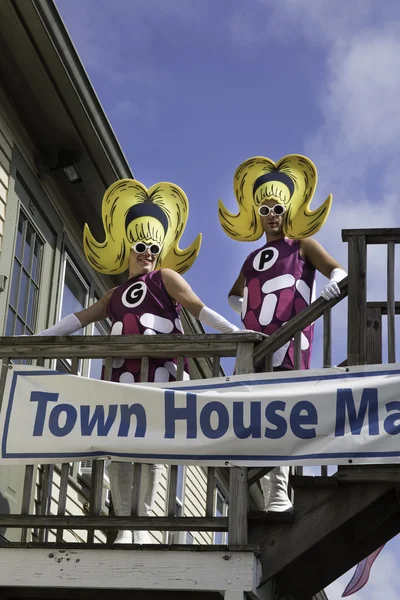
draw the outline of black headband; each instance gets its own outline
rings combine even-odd
[[[294,183],[290,177],[284,173],[277,171],[273,171],[263,175],[257,178],[253,186],[253,196],[258,188],[265,183],[272,181],[278,181],[284,184],[288,187],[290,194],[290,198],[294,192],[295,188]]]
[[[142,217],[153,217],[159,221],[163,227],[165,232],[168,230],[168,219],[166,215],[162,209],[157,205],[151,202],[147,202],[141,203],[135,205],[130,208],[126,215],[125,222],[125,230],[131,222],[137,218]]]

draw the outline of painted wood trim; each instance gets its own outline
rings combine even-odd
[[[98,589],[109,588],[111,582],[114,589],[142,589],[216,591],[250,591],[254,590],[258,569],[257,560],[253,552],[222,552],[166,551],[131,549],[92,550],[17,548],[0,548],[0,571],[2,575],[2,586],[12,586],[72,588],[92,588],[94,584]]]

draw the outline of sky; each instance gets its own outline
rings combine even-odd
[[[227,295],[247,255],[262,243],[238,243],[225,236],[217,216],[218,198],[222,199],[229,210],[237,212],[232,183],[235,168],[250,156],[264,155],[276,161],[288,153],[306,154],[317,165],[319,181],[311,208],[316,208],[332,192],[334,204],[328,220],[316,238],[347,269],[347,245],[341,241],[341,229],[400,226],[397,177],[400,172],[400,3],[396,0],[246,0],[83,0],[55,0],[59,10],[136,178],[148,187],[160,181],[170,181],[182,187],[190,200],[190,216],[180,247],[188,246],[200,231],[204,241],[197,261],[185,277],[204,303],[239,325],[239,319],[227,305]],[[385,586],[385,600],[400,597],[400,585],[393,576],[400,556],[400,542],[396,539],[389,543],[376,561],[368,586],[353,596],[357,600],[374,600],[383,596],[381,586]],[[368,300],[384,300],[386,287],[385,248],[373,247],[368,250]],[[346,358],[346,301],[334,308],[333,329],[333,364],[338,364]],[[321,329],[317,323],[312,366],[322,366]],[[350,574],[326,588],[330,600],[339,599]],[[323,276],[317,276],[317,291],[325,284]],[[396,298],[400,298],[399,277],[396,283]]]

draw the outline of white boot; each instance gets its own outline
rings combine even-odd
[[[265,511],[268,513],[272,513],[293,512],[293,506],[288,496],[289,467],[276,467],[266,476],[261,481],[261,486],[263,490],[265,505]]]
[[[108,467],[108,473],[114,510],[116,516],[131,516],[133,474],[133,464],[125,462],[112,462]],[[120,530],[114,544],[133,544],[133,539],[132,530]]]
[[[139,516],[152,516],[154,510],[161,477],[163,470],[163,465],[142,464],[141,489],[139,511]],[[154,539],[149,531],[134,531],[134,543],[143,544],[153,544],[158,542]]]

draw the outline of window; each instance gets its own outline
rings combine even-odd
[[[65,268],[60,319],[72,313],[78,312],[88,307],[90,286],[78,268],[66,253],[65,262]],[[71,371],[71,361],[68,359],[58,359],[56,363],[56,369],[67,373]],[[78,373],[82,372],[82,360],[79,361]],[[82,335],[83,331],[80,330],[71,335]]]
[[[103,363],[103,359],[91,359],[89,369],[89,377],[95,379],[101,379],[102,373]],[[93,325],[93,335],[100,336],[109,335],[111,331],[111,327],[110,323],[107,319],[106,321],[98,322]],[[93,302],[97,302],[100,298],[95,294]]]
[[[229,505],[224,495],[218,486],[216,487],[215,494],[215,516],[220,517],[225,517],[228,513],[228,509]],[[214,544],[223,545],[228,543],[228,532],[214,532]]]
[[[35,332],[42,267],[42,261],[44,242],[24,212],[21,209],[19,218],[13,265],[6,329],[6,336],[31,334]]]
[[[178,464],[177,471],[177,482],[176,497],[175,516],[183,516],[184,484],[184,466]]]

